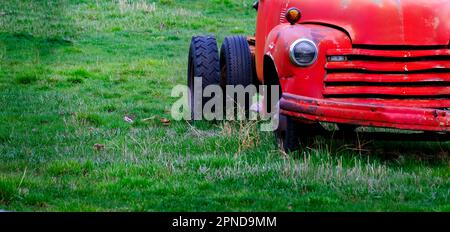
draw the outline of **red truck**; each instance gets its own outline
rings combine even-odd
[[[336,124],[341,131],[352,131],[361,126],[370,127],[391,128],[410,131],[423,131],[422,135],[446,135],[450,128],[450,44],[450,0],[331,0],[323,1],[311,0],[259,0],[253,5],[258,12],[255,37],[232,36],[226,37],[219,53],[215,38],[211,36],[193,36],[189,57],[188,84],[192,86],[193,77],[202,76],[204,87],[208,85],[279,85],[281,90],[279,104],[280,114],[284,120],[278,132],[282,146],[287,151],[298,150],[301,139],[320,129],[323,122]],[[196,99],[190,97],[191,105]]]

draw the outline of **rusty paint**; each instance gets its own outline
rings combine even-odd
[[[366,126],[372,126],[412,130],[433,131],[450,131],[450,117],[444,110],[416,108],[408,107],[383,106],[367,104],[358,104],[326,100],[315,100],[311,104],[312,100],[306,97],[302,97],[284,94],[280,104],[281,112],[284,114],[314,121],[328,122],[333,123],[342,123]]]

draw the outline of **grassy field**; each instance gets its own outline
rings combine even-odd
[[[137,1],[7,0],[0,3],[0,209],[14,211],[450,211],[450,174],[449,143],[395,143],[363,141],[355,142],[331,141],[318,138],[315,144],[300,154],[287,156],[278,151],[272,134],[259,132],[255,124],[163,122],[170,118],[169,110],[176,99],[170,97],[172,87],[186,82],[187,57],[190,38],[197,34],[216,34],[221,42],[227,34],[254,34],[255,12],[250,6],[253,0],[181,0]],[[133,123],[125,122],[124,117],[133,118]]]

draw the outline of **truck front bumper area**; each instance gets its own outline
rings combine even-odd
[[[312,98],[289,94],[283,94],[280,103],[281,114],[293,117],[303,121],[325,122],[334,123],[351,124],[361,126],[392,128],[406,130],[425,131],[446,132],[450,131],[450,111],[422,108],[404,107],[390,106],[374,104],[360,104]]]

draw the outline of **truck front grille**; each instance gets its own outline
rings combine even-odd
[[[450,50],[446,47],[410,47],[389,49],[377,47],[368,47],[349,49],[337,49],[327,51],[326,75],[324,81],[324,87],[323,94],[325,98],[339,101],[393,105],[398,106],[433,108],[450,108]],[[339,61],[329,61],[334,57],[340,57]]]

